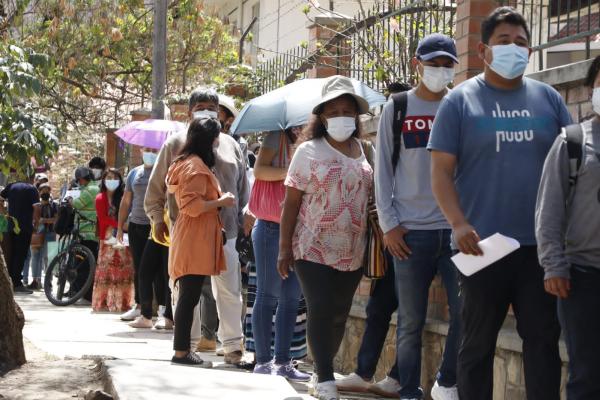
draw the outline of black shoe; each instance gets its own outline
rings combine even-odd
[[[39,282],[37,280],[33,280],[32,283],[27,286],[27,288],[33,291],[41,290],[41,286]]]
[[[201,368],[212,368],[212,363],[209,361],[205,361],[200,358],[197,354],[193,352],[189,352],[185,357],[179,357],[173,356],[171,362],[173,364],[183,365]]]
[[[33,291],[29,289],[24,286],[18,286],[14,288],[14,293],[17,294],[17,293],[24,294],[33,294]]]

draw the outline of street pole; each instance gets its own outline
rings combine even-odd
[[[166,83],[166,68],[167,12],[167,4],[168,0],[154,0],[154,15],[153,38],[152,63],[152,111],[151,116],[155,119],[164,119],[164,99]]]

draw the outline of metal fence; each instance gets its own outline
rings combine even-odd
[[[306,71],[316,66],[334,67],[336,73],[354,77],[381,91],[392,82],[403,82],[414,83],[414,73],[410,63],[420,39],[430,33],[439,32],[453,37],[456,20],[456,2],[449,0],[388,0],[378,2],[371,8],[360,12],[336,30],[331,39],[309,52],[306,46],[300,46],[258,65],[257,70],[263,83],[260,89],[264,92],[306,76]],[[536,55],[532,57],[534,69],[538,70],[591,57],[600,53],[600,0],[498,0],[497,5],[510,5],[518,9],[525,17],[531,30],[531,45]]]
[[[500,1],[504,5],[510,5],[518,9],[524,16],[528,23],[531,33],[531,46],[535,53],[534,61],[537,70],[555,66],[560,60],[552,61],[552,53],[569,52],[568,59],[566,54],[564,60],[574,61],[591,58],[594,45],[598,40],[600,33],[600,17],[599,0],[526,0],[524,1]],[[566,47],[562,45],[571,45]]]

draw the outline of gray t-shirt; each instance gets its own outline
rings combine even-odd
[[[540,263],[545,271],[545,278],[561,277],[569,278],[570,269],[573,264],[600,269],[600,123],[595,119],[582,124],[585,135],[585,147],[575,187],[569,185],[570,163],[565,133],[561,134],[555,141],[549,153],[544,166],[537,202],[536,215],[536,233]]]
[[[288,167],[291,160],[290,150],[292,144],[288,137],[285,133],[279,132],[269,132],[263,139],[261,146],[275,151],[276,152],[271,164],[272,167],[277,167],[281,168]],[[282,139],[285,139],[285,142],[282,142]]]
[[[498,232],[516,239],[523,245],[535,245],[534,216],[537,192],[545,158],[561,128],[572,121],[561,95],[549,85],[524,77],[521,87],[510,90],[504,90],[489,85],[480,74],[462,83],[443,99],[432,128],[428,149],[453,154],[457,160],[455,182],[461,207],[467,219],[474,227],[482,239]]]
[[[149,225],[150,221],[145,213],[143,205],[147,187],[152,168],[148,168],[143,165],[140,165],[130,171],[127,177],[125,190],[128,192],[132,192],[132,197],[131,208],[129,218],[130,222],[141,225]]]
[[[380,120],[376,144],[376,154],[375,181],[377,208],[380,226],[385,233],[399,225],[410,230],[424,230],[449,229],[449,225],[439,208],[432,192],[430,170],[431,156],[426,148],[430,132],[440,101],[427,101],[417,97],[414,89],[408,92],[407,113],[402,129],[400,155],[395,174],[392,169],[394,104],[392,99],[385,105]]]

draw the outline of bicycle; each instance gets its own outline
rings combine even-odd
[[[74,303],[84,296],[90,287],[94,279],[96,264],[96,259],[91,250],[82,244],[83,238],[80,233],[80,225],[83,220],[94,224],[97,223],[85,217],[77,210],[73,209],[74,216],[77,216],[73,229],[59,239],[59,252],[49,265],[44,280],[44,291],[47,298],[51,303],[57,306],[66,306]],[[89,270],[84,283],[77,287],[83,280],[80,276],[86,263],[89,265]]]

